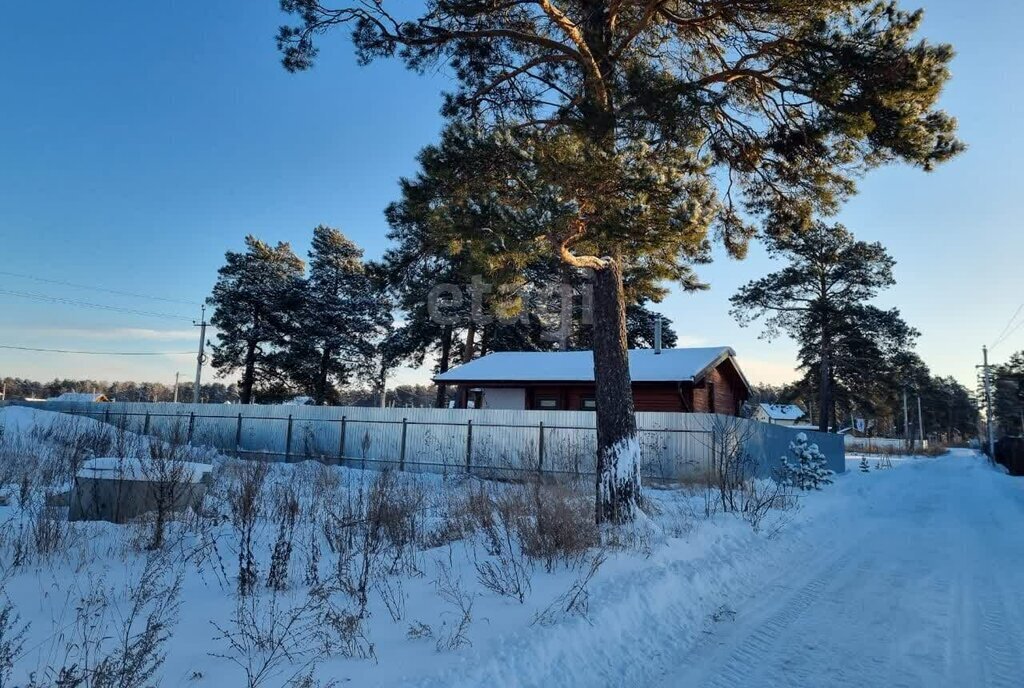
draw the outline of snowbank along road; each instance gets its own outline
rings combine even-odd
[[[836,487],[848,498],[831,535],[825,527],[829,519],[806,529],[797,545],[741,597],[732,599],[728,614],[707,625],[701,638],[664,664],[661,685],[685,687],[896,686],[1024,686],[1024,480],[1006,476],[972,452],[956,451],[941,459],[910,461],[894,470],[868,474],[848,473]]]

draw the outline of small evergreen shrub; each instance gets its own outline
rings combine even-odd
[[[827,467],[827,459],[821,452],[816,444],[809,443],[805,433],[799,433],[791,443],[789,448],[795,460],[792,462],[784,455],[781,460],[780,480],[783,484],[803,490],[819,490],[825,485],[832,484],[833,471]]]

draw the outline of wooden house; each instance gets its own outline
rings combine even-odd
[[[591,410],[595,407],[593,356],[591,351],[567,352],[500,352],[492,353],[436,376],[434,383],[456,386],[455,406],[459,408],[520,409],[535,410]],[[639,411],[697,412],[739,415],[744,403],[750,397],[749,386],[736,360],[735,352],[729,347],[673,349],[640,349],[628,351],[635,409]]]
[[[800,406],[792,404],[760,403],[754,410],[751,416],[754,419],[766,423],[793,426],[799,425],[801,421],[805,418],[806,414]]]

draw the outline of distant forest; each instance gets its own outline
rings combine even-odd
[[[146,382],[110,382],[86,379],[82,380],[58,379],[48,382],[42,382],[19,378],[6,377],[1,380],[6,387],[6,400],[47,399],[65,392],[99,392],[113,400],[125,402],[172,402],[174,398],[174,386],[170,384]],[[428,407],[434,404],[436,392],[430,385],[400,385],[387,390],[386,405],[402,407]],[[200,398],[203,403],[240,403],[237,385],[214,382],[202,384]],[[338,390],[338,406],[377,406],[381,402],[378,393],[368,388],[354,387]],[[255,395],[257,403],[280,403],[294,398],[295,393],[282,387],[257,389]],[[178,387],[178,401],[185,403],[192,402],[193,382],[183,382]]]

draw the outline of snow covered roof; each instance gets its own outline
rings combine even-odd
[[[109,401],[107,397],[100,393],[88,393],[66,392],[56,397],[52,398],[51,401],[84,402],[105,402]]]
[[[111,457],[100,457],[84,461],[76,475],[80,478],[93,479],[148,481],[173,476],[176,481],[196,483],[201,481],[204,475],[212,471],[212,465],[185,461],[174,461],[162,466],[150,459]]]
[[[774,420],[797,420],[803,417],[805,413],[802,408],[796,405],[788,404],[783,404],[761,403],[760,407],[768,417]]]
[[[435,382],[455,383],[472,382],[594,382],[593,354],[590,350],[566,352],[498,352],[489,354],[434,377]],[[728,358],[734,357],[735,353],[730,347],[705,347],[699,348],[665,349],[659,354],[652,349],[635,349],[629,351],[630,376],[633,382],[679,382],[699,380],[709,370]]]

